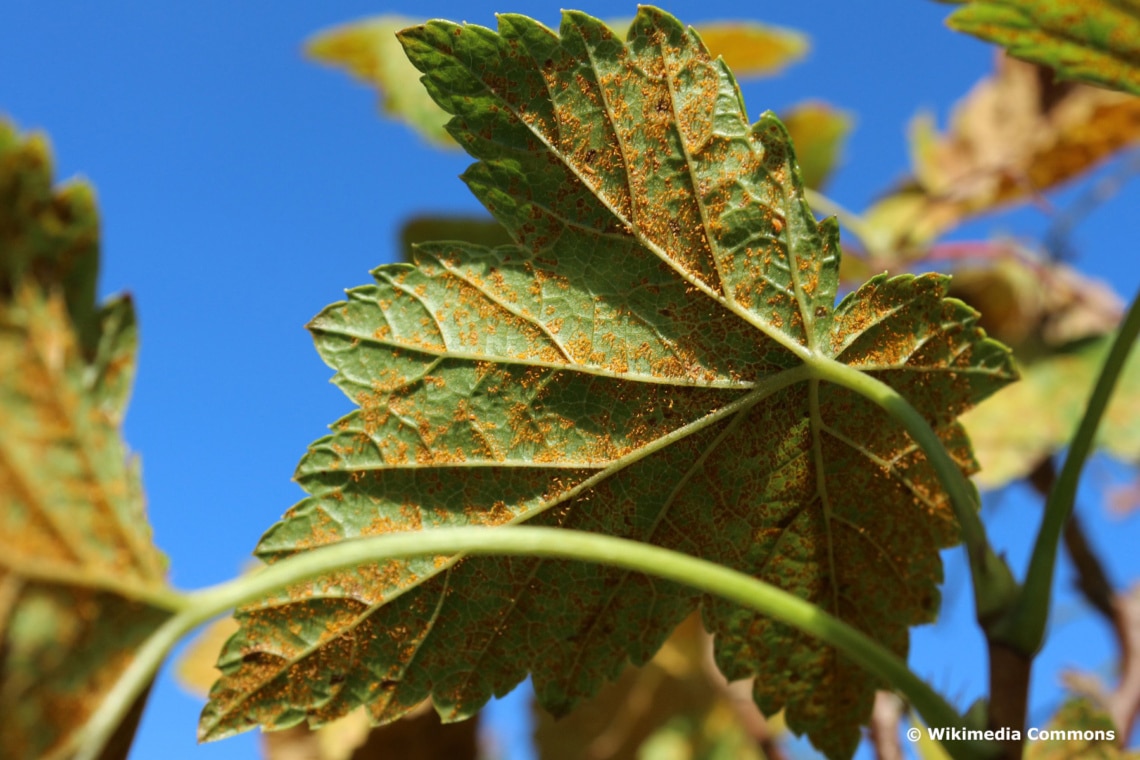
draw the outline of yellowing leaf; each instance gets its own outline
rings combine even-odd
[[[981,469],[975,478],[981,488],[995,488],[1025,476],[1045,457],[1053,454],[1070,440],[1075,431],[1109,345],[1107,336],[1071,352],[1065,352],[1036,362],[1023,371],[1022,381],[1005,389],[963,416],[962,421],[969,432]],[[1140,461],[1140,430],[1134,422],[1140,418],[1140,357],[1133,354],[1127,363],[1098,430],[1098,446],[1110,454],[1125,461]]]
[[[953,13],[948,22],[951,27],[1005,47],[1013,56],[1054,68],[1060,77],[1091,83],[1140,95],[1140,6],[1131,0],[1082,0],[1078,3],[1068,0],[970,0],[964,6]]]
[[[839,162],[844,141],[852,127],[852,120],[849,115],[823,102],[808,101],[794,106],[781,116],[796,149],[805,186],[814,189],[823,187]]]
[[[420,74],[407,59],[396,37],[398,31],[418,21],[397,15],[384,15],[334,28],[317,34],[306,43],[305,50],[309,57],[324,64],[340,68],[377,89],[380,95],[382,113],[406,123],[436,146],[456,147],[444,128],[449,117],[432,99],[419,82]]]
[[[1053,83],[1050,71],[1002,56],[995,75],[979,83],[955,109],[948,132],[938,134],[929,116],[919,116],[911,126],[913,178],[868,211],[868,223],[880,234],[879,247],[890,250],[921,249],[961,221],[978,214],[1015,203],[1021,203],[1089,171],[1124,148],[1140,141],[1140,99],[1088,86]]]
[[[1136,758],[1136,753],[1123,751],[1121,734],[1109,716],[1087,699],[1080,698],[1067,701],[1058,711],[1044,730],[1045,736],[1026,745],[1025,760],[1121,760],[1127,757]]]
[[[35,759],[61,744],[83,723],[148,634],[163,620],[166,614],[145,601],[164,592],[162,561],[149,542],[137,472],[118,439],[117,422],[99,407],[62,301],[44,299],[25,288],[0,310],[0,415],[0,586],[4,589],[0,623],[3,657],[0,687],[0,729],[7,757]]]
[[[166,617],[147,601],[165,594],[162,559],[150,542],[137,468],[122,445],[119,428],[135,365],[136,331],[130,300],[118,299],[96,307],[95,278],[98,267],[98,224],[89,189],[77,184],[54,193],[46,141],[39,137],[21,139],[8,124],[0,123],[0,730],[5,758],[35,760],[63,745],[90,714],[146,636]],[[137,711],[121,726],[115,742],[130,737]],[[113,747],[105,757],[125,757],[125,747]]]
[[[420,21],[394,15],[384,15],[339,26],[314,35],[305,45],[306,54],[314,60],[343,70],[377,89],[380,95],[382,113],[406,123],[434,144],[441,147],[457,147],[445,129],[450,115],[438,106],[420,83],[420,73],[408,60],[395,36],[398,31]],[[713,56],[721,55],[739,77],[773,75],[805,56],[809,46],[806,36],[792,30],[745,21],[725,21],[697,26],[697,30]],[[630,22],[629,18],[608,21],[613,29],[626,29]]]
[[[693,26],[712,57],[720,56],[738,78],[775,75],[791,64],[797,62],[805,56],[809,48],[808,39],[802,34],[792,30],[746,21],[724,21],[724,22],[700,24]]]
[[[477,160],[463,179],[517,243],[492,249],[460,243],[421,244],[411,264],[388,265],[310,323],[318,349],[357,408],[311,447],[296,476],[309,495],[263,536],[257,555],[267,561],[354,536],[455,525],[535,524],[606,533],[661,545],[740,569],[814,603],[904,655],[909,625],[931,620],[938,608],[939,554],[958,539],[949,504],[929,463],[901,427],[870,401],[825,378],[863,371],[892,386],[920,410],[967,472],[974,466],[957,415],[1014,377],[1007,350],[984,336],[971,309],[945,296],[945,276],[876,277],[838,304],[838,227],[811,214],[786,130],[771,113],[750,125],[734,78],[691,31],[660,10],[643,7],[624,42],[600,21],[576,12],[564,13],[560,37],[524,16],[499,15],[499,31],[435,21],[400,34],[440,106],[455,114],[448,129]],[[539,703],[554,715],[565,715],[630,663],[645,664],[682,620],[698,608],[716,643],[716,663],[729,680],[757,677],[752,696],[764,715],[786,710],[787,725],[835,758],[851,756],[879,682],[831,648],[785,625],[675,584],[604,566],[527,557],[449,557],[384,562],[323,578],[243,609],[200,724],[201,737],[215,739],[252,726],[320,725],[365,705],[376,722],[392,721],[430,696],[445,721],[463,719],[531,674]]]
[[[134,649],[167,615],[150,603],[166,594],[163,561],[150,542],[137,467],[120,440],[119,427],[133,374],[136,332],[130,300],[118,299],[96,308],[97,224],[90,192],[78,184],[53,195],[50,164],[43,138],[20,139],[10,127],[0,123],[0,734],[5,758],[35,760],[62,746],[85,720],[132,657]],[[133,732],[134,713],[121,728],[119,740]]]

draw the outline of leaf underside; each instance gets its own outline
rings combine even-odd
[[[164,563],[149,537],[137,465],[129,460],[119,429],[133,375],[136,344],[134,313],[128,298],[95,304],[95,274],[98,266],[97,219],[89,189],[79,184],[53,193],[47,149],[41,137],[22,139],[0,121],[0,727],[4,757],[34,760],[57,748],[80,727],[130,661],[134,651],[166,615],[116,588],[164,589]]]
[[[459,147],[445,128],[450,115],[439,107],[419,83],[419,73],[404,54],[396,35],[403,28],[422,22],[403,16],[388,14],[356,21],[320,32],[306,42],[305,49],[307,56],[318,62],[344,70],[355,78],[376,88],[380,97],[380,110],[386,117],[405,122],[434,146],[448,148]],[[699,33],[713,56],[722,56],[738,77],[774,75],[806,54],[809,44],[807,38],[798,32],[748,21],[728,21],[700,26]],[[612,28],[627,28],[630,19],[611,19],[606,22]]]
[[[951,27],[1007,48],[1012,55],[1051,67],[1058,76],[1140,95],[1140,4],[1133,0],[1083,0],[1077,4],[1069,0],[970,0],[951,15],[948,22]]]
[[[954,417],[1012,377],[1007,352],[976,328],[974,312],[944,295],[943,276],[875,278],[837,306],[837,226],[817,223],[806,203],[787,133],[771,114],[750,127],[734,79],[722,62],[711,60],[696,35],[659,10],[642,7],[624,44],[596,19],[566,12],[559,36],[523,16],[500,15],[498,31],[437,21],[402,32],[402,42],[436,102],[454,115],[447,130],[477,160],[463,179],[517,243],[493,249],[458,243],[421,244],[411,265],[389,265],[315,318],[310,327],[337,384],[359,407],[313,445],[296,472],[308,495],[263,537],[256,553],[267,561],[349,537],[453,525],[522,523],[595,531],[650,542],[735,567],[809,600],[905,655],[908,626],[932,619],[938,607],[939,549],[956,542],[955,523],[932,470],[904,432],[872,404],[839,387],[811,379],[804,362],[835,359],[873,372],[926,414],[964,470],[973,467],[968,442]],[[462,719],[531,674],[540,704],[556,715],[566,714],[630,662],[645,664],[684,616],[699,607],[716,641],[717,664],[731,680],[759,674],[753,696],[766,714],[786,708],[788,725],[835,758],[851,755],[879,684],[836,652],[793,629],[671,583],[602,566],[540,559],[454,556],[385,562],[320,579],[238,612],[241,629],[222,652],[220,679],[202,716],[199,735],[210,740],[251,727],[326,722],[364,703],[375,721],[392,721],[430,695],[445,720]]]

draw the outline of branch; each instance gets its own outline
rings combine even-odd
[[[169,620],[150,637],[85,726],[56,757],[67,757],[76,752],[75,760],[94,760],[110,733],[177,641],[196,627],[229,609],[261,599],[292,585],[338,570],[387,559],[463,553],[546,557],[597,562],[666,579],[732,601],[803,631],[831,646],[905,696],[929,725],[950,728],[964,726],[963,718],[924,681],[909,670],[904,661],[868,636],[806,601],[749,576],[714,563],[655,546],[609,536],[563,529],[512,526],[500,528],[473,527],[390,534],[346,541],[297,554],[273,564],[261,572],[191,594],[189,607]],[[960,760],[993,757],[996,751],[990,743],[961,742],[953,744],[953,755]]]
[[[903,707],[901,700],[893,693],[886,691],[880,691],[876,693],[870,728],[870,737],[876,760],[903,760],[904,756],[899,736],[900,723]]]
[[[1066,523],[1063,534],[1064,543],[1077,572],[1077,587],[1088,603],[1111,624],[1116,626],[1116,612],[1114,606],[1114,592],[1102,563],[1090,545],[1075,511]],[[1042,497],[1047,498],[1056,484],[1056,470],[1052,457],[1045,457],[1028,476],[1029,482]]]

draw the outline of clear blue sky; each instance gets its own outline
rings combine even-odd
[[[385,5],[358,2],[140,2],[92,3],[9,0],[0,7],[0,110],[24,128],[46,129],[55,145],[58,176],[85,175],[96,184],[104,220],[102,293],[130,290],[137,298],[142,332],[141,366],[125,435],[141,457],[156,540],[170,558],[173,583],[190,589],[226,579],[239,572],[257,539],[302,493],[289,479],[306,446],[350,408],[313,349],[304,322],[348,287],[366,282],[368,269],[396,257],[399,224],[414,213],[478,211],[478,204],[456,178],[468,162],[465,156],[431,149],[404,127],[377,118],[373,94],[339,74],[303,61],[300,42],[317,29],[367,15],[390,12],[494,25],[493,11],[517,11],[557,24],[556,3],[479,4],[425,0]],[[907,169],[904,125],[919,107],[934,108],[943,120],[951,103],[991,66],[991,48],[943,28],[947,7],[922,0],[818,0],[760,4],[704,0],[664,5],[685,22],[748,16],[805,30],[814,40],[811,56],[779,79],[746,83],[745,96],[751,116],[810,97],[825,99],[859,116],[845,165],[828,192],[846,206],[859,210]],[[915,635],[915,666],[963,707],[984,689],[980,639],[967,632],[969,586],[957,559],[949,570],[954,625]],[[185,695],[164,674],[155,689],[134,758],[252,758],[252,736],[196,748],[193,733],[200,702]],[[1131,235],[1113,221],[1140,201],[1134,190],[1089,219],[1075,237],[1086,268],[1109,278],[1126,297],[1140,284]],[[1104,629],[1071,600],[1034,684],[1034,718],[1042,717],[1056,698],[1055,672],[1062,663],[1104,668],[1111,660]],[[1102,520],[1094,492],[1085,498],[1095,541],[1113,552],[1112,573],[1118,584],[1140,576],[1135,556],[1136,524]],[[1019,493],[1000,498],[996,535],[1020,569],[1038,510]],[[978,236],[1001,230],[1033,235],[1048,226],[1036,211],[974,223],[963,233]],[[634,5],[588,2],[577,7],[603,17],[633,15]],[[1122,477],[1102,461],[1093,468],[1100,480]]]

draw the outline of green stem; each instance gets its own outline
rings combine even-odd
[[[866,372],[830,359],[811,361],[815,377],[849,389],[875,403],[905,428],[909,435],[923,451],[948,495],[968,554],[975,595],[977,617],[984,627],[1011,607],[1017,593],[1017,585],[1008,567],[993,551],[978,512],[978,501],[975,489],[952,459],[936,433],[918,411],[898,392]]]
[[[1140,292],[1133,300],[1104,362],[1076,433],[1069,446],[1064,465],[1048,498],[1022,591],[1014,608],[998,631],[1003,641],[1028,656],[1033,656],[1042,644],[1049,612],[1055,561],[1061,537],[1072,513],[1083,466],[1093,448],[1097,429],[1133,345],[1140,332]]]
[[[828,644],[904,695],[931,727],[963,727],[963,718],[894,654],[863,633],[808,602],[747,575],[704,560],[648,544],[597,534],[551,528],[513,526],[501,528],[470,527],[394,534],[351,540],[293,555],[257,573],[191,594],[189,607],[172,618],[147,641],[72,744],[80,750],[74,760],[94,760],[119,721],[177,641],[200,624],[232,608],[261,599],[284,588],[336,570],[381,560],[427,555],[450,555],[458,553],[536,556],[597,562],[663,578],[733,601],[807,633]],[[953,757],[962,759],[994,756],[993,745],[961,742],[948,745]]]

